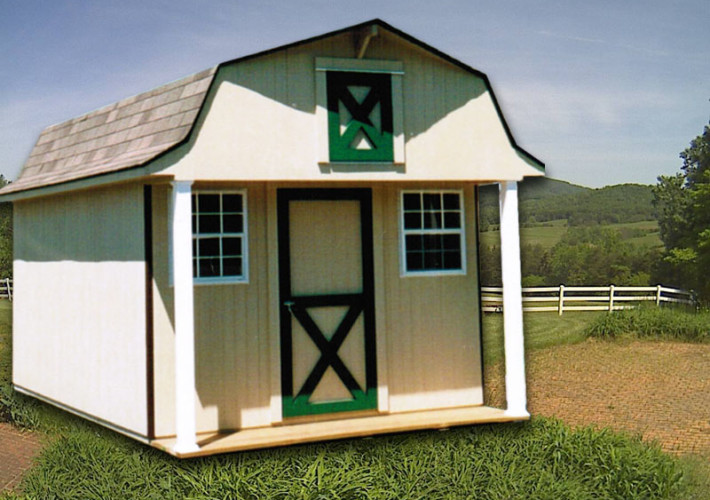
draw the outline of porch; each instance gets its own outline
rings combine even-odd
[[[517,416],[503,410],[486,406],[471,406],[458,408],[365,416],[327,421],[317,421],[292,425],[284,425],[240,430],[228,433],[210,433],[197,435],[197,449],[193,451],[179,452],[175,451],[176,438],[155,439],[150,442],[152,446],[180,458],[189,458],[217,454],[330,440],[363,437],[375,435],[431,429],[443,429],[464,425],[521,421],[530,419],[527,413]]]

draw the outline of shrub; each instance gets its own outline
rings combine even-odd
[[[631,310],[623,310],[599,317],[591,324],[586,333],[590,337],[609,339],[626,337],[684,341],[691,342],[710,342],[710,313],[696,313],[674,308],[642,307]]]

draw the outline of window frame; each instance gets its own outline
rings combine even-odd
[[[405,189],[400,191],[398,220],[399,224],[399,233],[400,273],[400,277],[426,277],[467,275],[467,259],[465,205],[465,198],[463,189],[446,189],[426,188],[424,189]],[[438,194],[442,196],[446,194],[457,194],[459,201],[460,224],[458,228],[412,229],[405,229],[405,211],[404,202],[405,194]],[[406,236],[413,234],[457,234],[460,238],[459,253],[460,251],[461,266],[457,269],[437,269],[407,270],[407,251]],[[446,210],[442,207],[442,213]]]
[[[223,226],[223,217],[224,213],[223,200],[224,195],[242,195],[242,209],[241,213],[243,220],[241,233],[235,232],[229,232],[225,233],[222,226],[219,233],[198,233],[194,224],[193,225],[194,216],[200,213],[199,211],[195,212],[193,207],[191,210],[191,239],[193,243],[200,240],[200,236],[205,237],[213,237],[218,236],[221,244],[223,236],[240,237],[242,242],[241,254],[242,264],[242,275],[215,276],[203,277],[195,276],[195,269],[193,266],[193,284],[198,285],[225,284],[249,284],[249,277],[248,214],[248,198],[246,189],[194,189],[191,196],[208,195],[220,195],[220,225]],[[199,264],[199,256],[193,251],[192,259],[194,264],[196,259]],[[220,243],[220,265],[222,265],[224,258]],[[196,244],[195,247],[199,253],[199,244]]]

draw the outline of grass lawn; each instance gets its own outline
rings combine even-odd
[[[581,429],[573,431],[560,422],[541,418],[524,423],[474,426],[449,430],[411,433],[231,454],[181,461],[117,434],[27,398],[13,396],[13,415],[19,420],[50,434],[53,438],[22,485],[28,498],[127,499],[133,498],[178,499],[457,499],[461,498],[518,499],[689,498],[681,478],[685,465],[637,438],[605,430]],[[556,315],[539,313],[525,315],[528,351],[559,343],[573,343],[583,340],[582,331],[596,313]],[[9,361],[10,311],[0,303],[0,391],[9,387]],[[502,316],[490,314],[484,318],[486,362],[501,358]],[[0,498],[17,498],[8,492]]]
[[[657,221],[640,221],[640,222],[603,225],[603,227],[620,231],[622,239],[641,247],[657,247],[662,246]],[[566,220],[559,220],[528,227],[524,227],[520,229],[521,244],[539,244],[544,248],[549,249],[557,243],[567,231]],[[500,234],[497,229],[480,233],[480,242],[482,246],[500,246]]]
[[[526,352],[555,345],[571,344],[583,341],[587,338],[585,331],[589,324],[607,313],[601,312],[588,312],[566,313],[560,316],[555,312],[528,312],[524,314],[525,344]],[[503,315],[498,313],[484,313],[483,320],[483,351],[485,364],[494,363],[502,359],[503,355]]]

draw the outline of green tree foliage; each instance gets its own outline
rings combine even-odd
[[[710,281],[707,276],[707,271],[710,266],[710,125],[706,125],[702,134],[691,141],[690,146],[680,154],[683,164],[680,172],[674,176],[660,176],[654,190],[654,206],[665,248],[665,252],[656,269],[658,279],[676,286],[695,289],[705,302],[710,301]]]
[[[650,277],[648,272],[654,255],[654,250],[642,249],[622,240],[620,232],[598,226],[570,228],[564,238],[549,250],[547,276],[550,283],[570,285],[604,285],[613,284],[623,286],[648,286]]]
[[[658,257],[658,250],[639,247],[623,240],[619,231],[596,225],[584,227],[572,227],[554,247],[547,249],[538,244],[521,243],[522,278],[524,286],[539,286],[564,284],[570,286],[594,285],[645,286],[650,285],[650,270]],[[496,286],[501,284],[500,248],[495,246],[480,249],[481,267],[481,283],[485,286]]]
[[[520,214],[520,222],[523,226],[566,218],[569,226],[580,226],[596,224],[628,223],[655,219],[652,202],[654,197],[651,186],[628,184],[609,186],[598,189],[587,188],[552,179],[540,178],[529,178],[520,183],[519,192]],[[498,212],[498,201],[497,184],[480,188],[481,230],[485,231],[497,224]]]
[[[0,278],[12,277],[12,273],[13,255],[12,251],[13,245],[13,219],[12,204],[7,202],[0,203]],[[2,174],[0,174],[0,188],[9,183]]]

